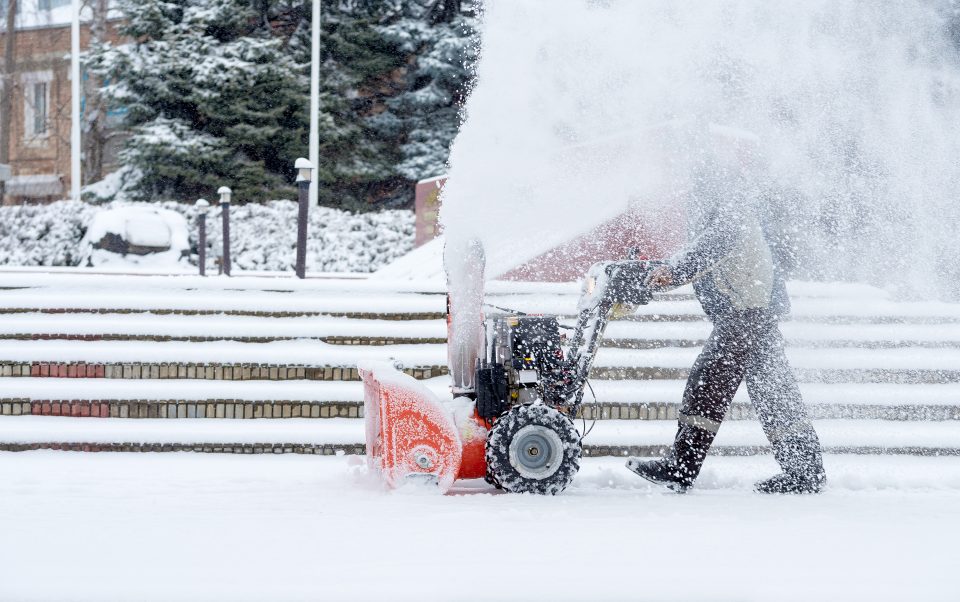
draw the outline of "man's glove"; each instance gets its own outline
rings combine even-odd
[[[606,296],[612,303],[634,306],[647,304],[651,299],[651,292],[646,283],[650,266],[649,262],[643,261],[623,261],[610,263],[606,269],[608,276],[608,284]]]

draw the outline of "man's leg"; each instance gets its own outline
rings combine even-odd
[[[723,318],[715,322],[714,329],[704,348],[697,359],[688,378],[678,421],[678,429],[672,451],[663,459],[644,463],[634,457],[627,461],[628,468],[651,481],[664,484],[678,490],[685,490],[691,486],[696,478],[744,374],[748,352],[740,320],[733,318]]]
[[[758,484],[757,489],[764,492],[818,492],[825,480],[819,439],[808,417],[796,379],[785,355],[783,338],[776,317],[762,311],[755,319],[749,321],[751,343],[746,365],[746,381],[749,395],[765,433],[773,448],[775,457],[784,473]]]

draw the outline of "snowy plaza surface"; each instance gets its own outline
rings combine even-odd
[[[656,489],[624,469],[622,457],[589,457],[569,488],[556,498],[503,494],[482,482],[462,481],[446,496],[422,487],[387,491],[359,456],[20,452],[0,452],[0,601],[251,600],[799,600],[960,600],[956,568],[960,563],[960,456],[952,455],[960,441],[960,420],[911,418],[912,414],[948,416],[960,397],[960,305],[905,298],[886,290],[846,283],[791,282],[794,316],[782,325],[805,400],[822,414],[814,423],[827,450],[873,450],[877,455],[826,454],[828,489],[818,497],[765,497],[751,491],[752,483],[777,471],[771,456],[710,456],[696,489],[683,497]],[[0,326],[0,361],[199,362],[353,366],[359,360],[391,359],[410,367],[446,364],[443,282],[434,281],[316,277],[301,281],[264,275],[210,278],[12,270],[5,273],[0,307],[10,309]],[[358,445],[364,440],[364,421],[356,418],[234,420],[93,418],[0,416],[0,440],[7,443],[98,442]],[[357,381],[82,378],[0,376],[0,398],[28,400],[230,400],[358,403],[364,391]],[[640,308],[640,317],[611,323],[607,335],[616,344],[599,350],[597,367],[689,368],[710,328],[687,288]],[[652,380],[609,373],[592,381],[598,401],[622,404],[675,403],[683,396],[684,376],[676,371]],[[579,294],[577,285],[490,282],[486,298],[494,304],[534,312],[573,313]],[[583,442],[588,445],[669,445],[676,420],[600,419]],[[729,419],[717,438],[717,448],[764,446],[764,436],[756,419]],[[334,346],[324,336],[397,338],[420,343]],[[421,381],[437,395],[450,395],[448,376]],[[853,419],[834,408],[865,405],[872,418]],[[120,340],[79,340],[65,336],[117,335]],[[903,419],[877,419],[886,410],[904,409]],[[11,338],[24,333],[54,337],[37,341]],[[264,337],[272,342],[243,342],[237,337]]]
[[[771,457],[709,458],[697,490],[683,496],[661,492],[625,471],[619,458],[587,459],[572,486],[558,497],[499,494],[481,482],[466,482],[446,497],[422,489],[384,491],[358,457],[228,456],[185,454],[83,454],[43,451],[0,455],[0,599],[9,600],[623,600],[956,600],[960,594],[956,573],[960,532],[960,458],[826,456],[831,481],[825,494],[811,497],[764,497],[750,491],[751,483],[776,470]]]

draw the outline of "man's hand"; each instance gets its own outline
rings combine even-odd
[[[673,277],[671,268],[667,265],[661,265],[652,270],[645,279],[644,285],[652,289],[669,287],[673,282]]]

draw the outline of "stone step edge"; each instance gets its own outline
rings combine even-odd
[[[21,398],[0,398],[0,416],[54,416],[111,418],[223,419],[296,418],[364,418],[364,404],[360,401],[237,400],[231,399],[184,400],[41,400]],[[960,420],[960,406],[912,404],[888,406],[831,403],[806,405],[810,419],[894,420],[899,421],[941,421]],[[672,402],[632,403],[602,403],[585,402],[576,418],[588,420],[676,420],[680,404]],[[750,404],[738,402],[731,406],[726,418],[730,420],[756,420],[756,414]]]
[[[333,345],[356,346],[378,346],[408,344],[447,344],[447,337],[397,337],[375,336],[220,336],[178,336],[143,334],[59,334],[51,333],[39,334],[9,333],[0,335],[0,340],[34,341],[41,340],[82,341],[88,342],[101,341],[173,342],[217,342],[224,341],[246,343],[264,343],[299,340],[314,340]]]
[[[88,452],[182,452],[243,454],[303,454],[331,456],[336,455],[365,455],[365,444],[247,443],[148,443],[126,442],[119,443],[105,442],[56,442],[8,443],[0,442],[0,452],[21,452],[39,450],[50,450]],[[960,447],[916,447],[908,446],[888,447],[866,446],[836,446],[823,448],[824,454],[885,455],[940,456],[960,457]],[[655,457],[664,455],[668,450],[668,446],[658,445],[584,445],[582,452],[583,457],[626,457],[630,456]],[[714,446],[710,451],[711,456],[746,456],[767,455],[772,453],[768,446]]]
[[[360,381],[357,368],[340,366],[299,366],[243,363],[239,364],[151,363],[138,362],[126,363],[48,362],[34,361],[28,362],[0,361],[0,377],[146,379],[229,380],[307,380],[330,381]],[[403,367],[403,372],[419,380],[445,375],[449,372],[445,366]]]
[[[794,340],[786,339],[786,348],[823,349],[856,348],[861,349],[894,349],[913,348],[936,349],[951,349],[960,348],[960,340],[950,341],[898,340],[874,340],[864,341],[837,339],[809,340]],[[639,350],[647,350],[673,348],[701,348],[707,342],[703,339],[649,339],[609,338],[602,341],[602,347],[609,348]]]
[[[167,315],[226,315],[277,318],[300,317],[338,317],[369,320],[409,321],[407,320],[437,320],[446,319],[446,312],[368,312],[308,311],[271,311],[218,309],[214,310],[182,309],[142,309],[120,308],[41,308],[19,307],[0,307],[0,315],[5,314],[37,313],[46,314],[144,314]]]

